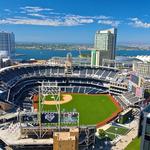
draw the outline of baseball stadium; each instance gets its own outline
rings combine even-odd
[[[15,109],[18,108],[22,109],[31,110],[31,108],[37,109],[36,99],[38,99],[39,90],[38,88],[42,82],[57,83],[57,87],[60,87],[61,101],[60,99],[61,109],[68,111],[73,111],[75,108],[80,114],[80,124],[87,125],[97,125],[102,122],[106,120],[113,118],[115,115],[121,111],[121,107],[109,93],[108,85],[111,79],[115,79],[114,78],[118,71],[117,69],[107,68],[101,68],[79,67],[74,67],[73,70],[69,70],[69,72],[66,72],[65,68],[56,66],[36,65],[23,65],[21,66],[12,67],[4,69],[1,73],[1,90],[2,92],[1,97]],[[43,110],[51,111],[55,111],[55,103],[52,98],[51,94],[57,93],[55,89],[51,89],[50,93],[45,97],[44,106]]]
[[[36,64],[21,64],[14,66],[4,68],[0,70],[0,96],[1,102],[0,106],[2,110],[12,112],[10,113],[16,114],[12,117],[5,118],[0,118],[0,123],[6,123],[10,122],[17,123],[18,121],[21,126],[17,127],[21,129],[21,134],[25,135],[24,137],[39,139],[48,138],[52,138],[54,131],[69,131],[71,127],[77,127],[79,130],[79,145],[82,147],[86,146],[86,148],[94,142],[96,128],[103,126],[113,120],[125,109],[132,104],[120,98],[124,94],[128,96],[127,85],[122,83],[120,76],[121,72],[117,68],[105,67],[77,66],[65,64],[61,64],[59,65],[35,63]],[[22,148],[21,143],[11,143],[6,140],[3,135],[4,140],[7,145],[16,146],[21,149]],[[22,145],[29,147],[36,144],[31,142]],[[45,145],[53,145],[53,142],[48,141]],[[140,101],[133,101],[136,103]],[[134,100],[136,100],[134,96]]]

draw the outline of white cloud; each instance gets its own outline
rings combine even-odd
[[[79,22],[82,23],[93,23],[95,21],[92,19],[80,19]]]
[[[70,14],[65,16],[69,17],[73,17],[80,18],[93,19],[97,20],[99,19],[106,20],[104,19],[109,19],[111,17],[102,15],[98,16],[88,16],[74,15]]]
[[[138,18],[131,18],[128,20],[132,21],[128,24],[131,25],[134,27],[141,28],[150,28],[150,22],[148,23],[149,22],[144,22],[142,21]]]
[[[112,17],[101,15],[99,16],[94,16],[93,19],[101,19],[105,20],[106,19],[110,19]]]
[[[0,20],[0,24],[21,24],[25,25],[23,24],[30,25],[41,25],[45,26],[43,25],[52,26],[57,26],[61,23],[57,20],[49,20],[51,19],[47,20],[35,19],[25,18],[21,18],[23,19],[19,18],[18,19],[12,18],[8,18],[6,19]]]
[[[50,11],[54,10],[49,8],[35,7],[31,6],[28,6],[24,7],[19,8],[23,10],[22,12],[36,13],[38,12],[45,11]]]
[[[120,21],[114,20],[99,20],[98,22],[99,24],[110,25],[114,27],[117,27],[120,23]]]
[[[26,15],[30,16],[37,17],[45,18],[46,16],[41,14],[35,13],[30,13]]]
[[[71,22],[71,25],[73,23],[77,25],[85,24],[92,23],[95,21],[91,18],[93,17],[84,16],[76,15],[66,15],[65,17],[64,15],[64,20],[67,22]]]
[[[59,13],[50,11],[48,14],[53,15],[65,15],[65,13]]]
[[[129,20],[134,21],[140,20],[136,17],[134,18],[129,18]]]
[[[4,9],[5,12],[9,12],[10,14],[11,10],[9,9]]]
[[[55,12],[54,13],[53,9],[48,8],[36,7],[31,6],[27,6],[25,7],[20,7],[20,12],[17,12],[15,13],[12,11],[14,17],[10,18],[1,19],[0,22],[0,24],[21,24],[32,25],[36,25],[59,26],[74,26],[87,24],[91,24],[98,21],[98,23],[111,25],[116,26],[119,24],[119,21],[112,21],[110,22],[111,17],[102,15],[94,16],[86,16],[70,14]],[[4,10],[7,11],[9,10]]]
[[[28,17],[14,16],[16,17],[10,18],[5,18],[7,19],[0,20],[0,24],[20,24],[33,25],[37,25],[58,26],[74,26],[87,24],[91,24],[97,21],[98,20],[93,17],[87,16],[72,15],[56,16],[47,16],[37,13],[27,13]],[[103,20],[99,20],[98,23],[101,24],[105,24],[114,26],[118,26],[120,22],[119,21]],[[32,16],[34,18],[31,18],[28,16]]]
[[[86,19],[73,19],[69,18],[61,19],[39,19],[23,18],[6,18],[8,19],[4,19],[0,20],[0,24],[20,24],[24,25],[22,24],[31,25],[35,25],[50,26],[73,26],[85,24],[94,22],[92,21],[94,20]]]

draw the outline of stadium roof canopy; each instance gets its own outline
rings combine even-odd
[[[132,63],[133,61],[136,62],[134,61],[140,62],[142,61],[136,58],[123,56],[117,56],[115,60],[116,60],[117,63]]]

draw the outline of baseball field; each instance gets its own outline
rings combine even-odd
[[[80,125],[101,125],[106,123],[115,117],[121,110],[121,109],[117,102],[109,95],[104,95],[106,94],[100,95],[95,95],[77,94],[66,94],[60,96],[65,98],[61,100],[61,110],[68,112],[73,112],[71,111],[76,110],[80,115]],[[55,102],[51,100],[51,96],[48,96],[47,100],[44,103],[43,110],[48,111],[56,111],[56,109]]]

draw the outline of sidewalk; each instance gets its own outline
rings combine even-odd
[[[138,128],[138,120],[135,120],[131,122],[130,125],[131,131],[126,135],[121,137],[121,140],[118,141],[115,146],[112,146],[112,150],[124,150],[130,142],[132,142],[133,139],[137,136]]]

